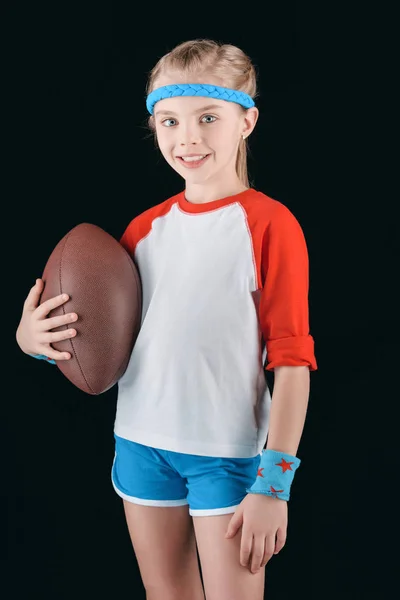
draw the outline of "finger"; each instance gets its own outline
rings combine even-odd
[[[226,532],[225,537],[231,538],[236,536],[237,533],[242,525],[243,521],[243,512],[239,510],[236,511],[230,521]]]
[[[67,329],[57,332],[47,332],[42,334],[40,341],[42,343],[49,344],[63,340],[70,339],[76,336],[77,332],[76,329]]]
[[[39,352],[42,354],[53,360],[57,361],[68,360],[71,358],[71,354],[67,352],[59,352],[55,350],[50,346],[46,346],[43,350],[43,352]]]
[[[264,558],[265,550],[265,536],[254,536],[253,541],[252,553],[251,560],[251,573],[257,573],[260,569]]]
[[[253,539],[253,535],[250,533],[245,534],[242,529],[242,534],[240,550],[240,564],[245,567],[247,567],[249,563],[250,556],[252,548]]]
[[[57,296],[56,296],[47,300],[37,307],[37,314],[39,319],[45,318],[51,311],[67,301],[70,297],[66,294],[62,294]]]
[[[274,554],[277,554],[284,546],[286,542],[287,535],[285,531],[278,529],[276,537],[276,541],[275,545]]]
[[[68,313],[68,314],[55,317],[51,317],[44,319],[39,322],[39,328],[42,332],[51,330],[64,325],[67,325],[78,320],[78,315],[75,313]]]
[[[272,536],[267,536],[265,539],[264,551],[262,560],[261,565],[263,568],[272,557],[274,552],[275,545],[274,540]]]
[[[24,309],[33,310],[38,306],[40,295],[43,289],[43,281],[40,279],[36,279],[36,283],[30,290],[24,302]]]

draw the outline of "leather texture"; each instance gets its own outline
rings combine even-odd
[[[127,367],[141,324],[142,302],[142,291],[139,273],[133,260],[125,249],[114,237],[98,226],[88,223],[81,223],[68,232],[57,244],[46,263],[42,277],[45,285],[39,303],[66,292],[70,296],[69,300],[49,313],[49,317],[75,312],[79,319],[50,331],[56,331],[75,328],[78,334],[73,338],[51,344],[57,351],[70,353],[72,358],[55,363],[69,381],[87,394],[98,395],[110,389],[123,375]]]

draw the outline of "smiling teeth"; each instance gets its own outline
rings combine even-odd
[[[200,156],[182,157],[181,157],[185,162],[189,162],[196,161],[203,159],[206,155],[198,155]]]

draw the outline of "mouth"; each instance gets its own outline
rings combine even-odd
[[[183,157],[182,156],[178,156],[176,157],[179,162],[186,168],[196,168],[202,166],[208,159],[211,154],[205,154],[201,155],[187,155]]]

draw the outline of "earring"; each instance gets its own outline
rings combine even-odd
[[[242,138],[244,141],[246,138],[246,137],[243,133]]]

